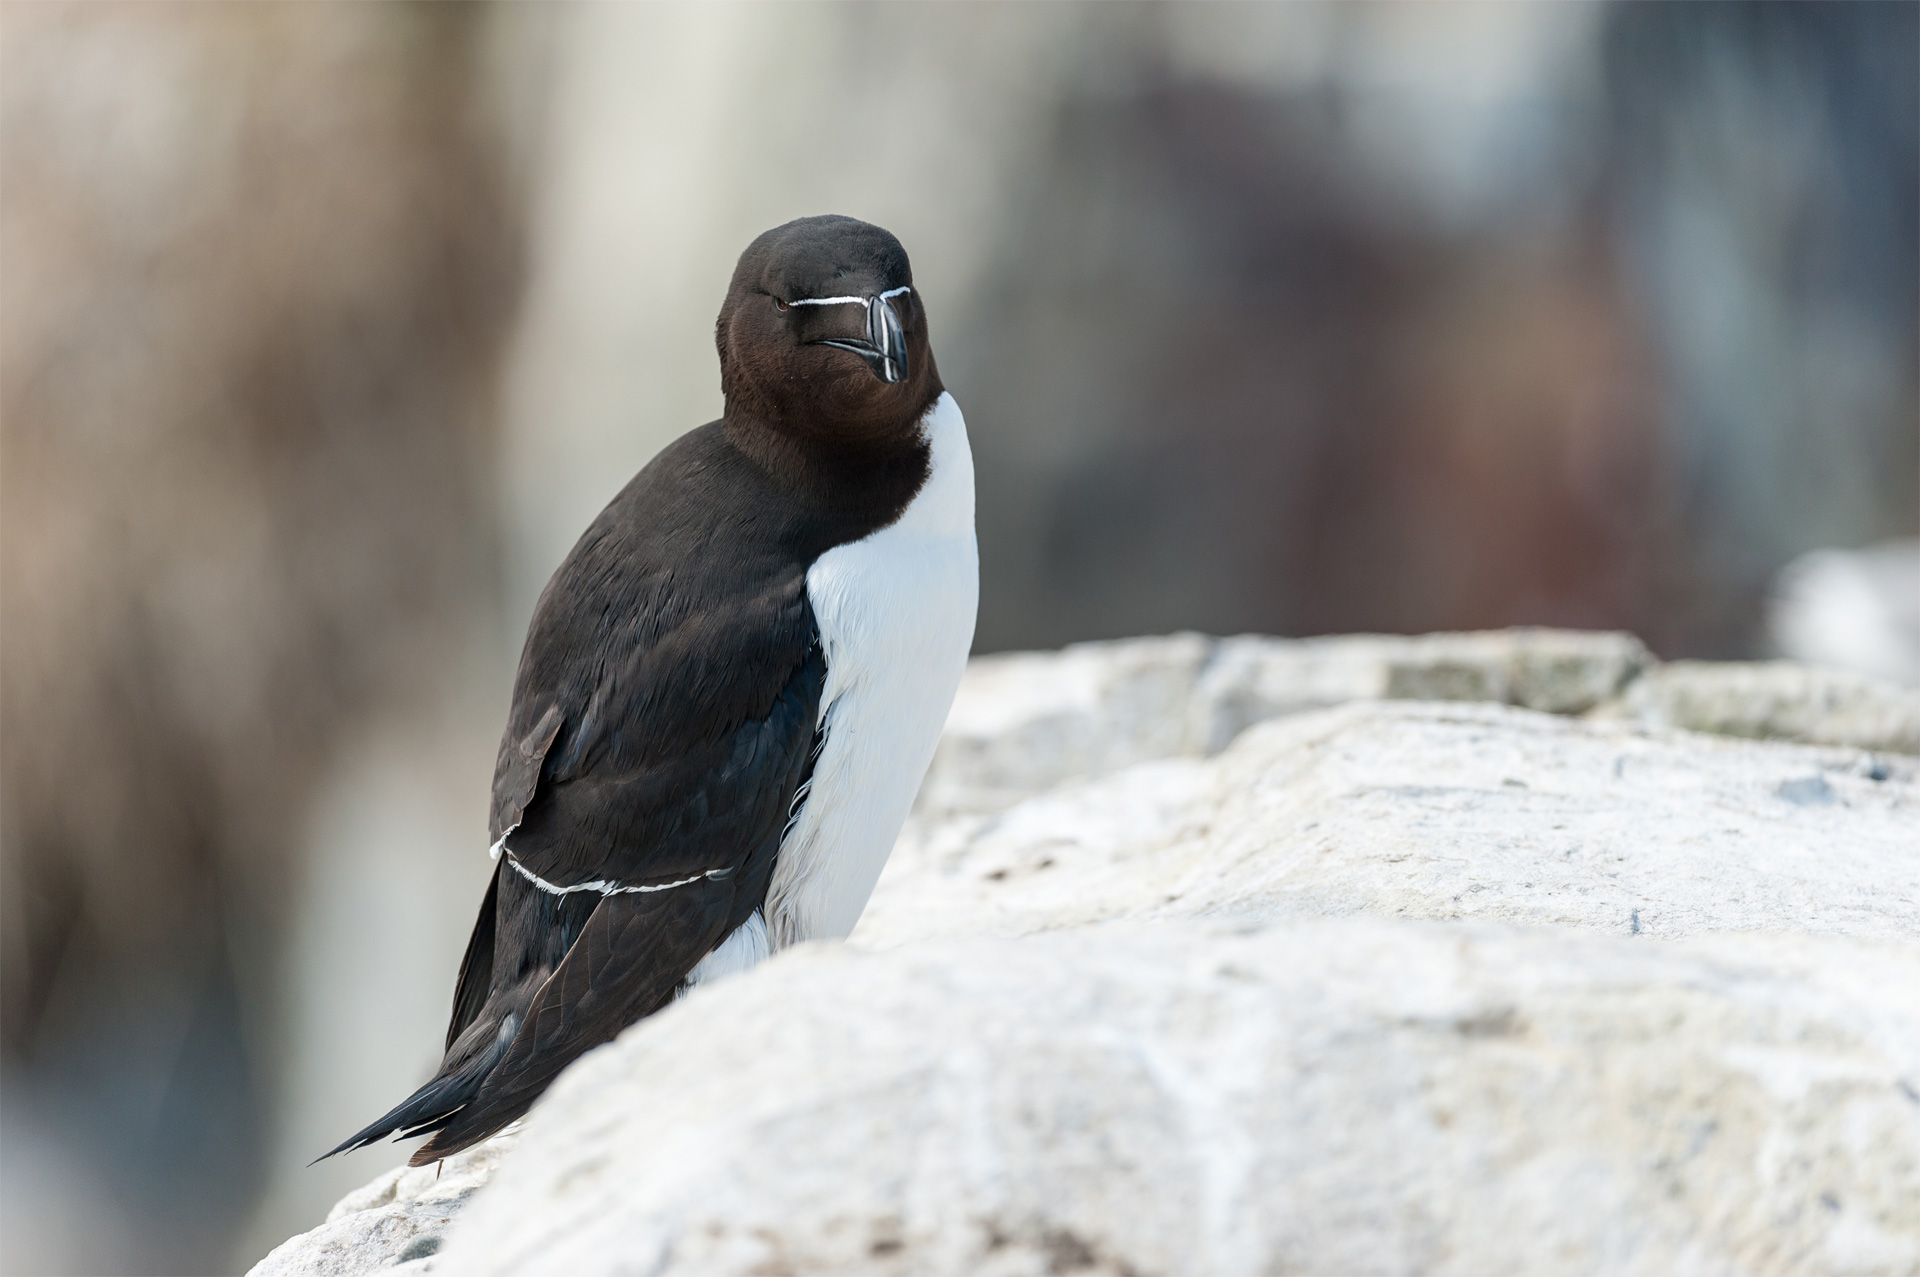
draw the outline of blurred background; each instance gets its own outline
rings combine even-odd
[[[453,974],[487,875],[484,805],[514,659],[535,594],[588,519],[658,447],[721,410],[711,326],[737,253],[756,232],[801,214],[844,211],[892,228],[912,252],[945,379],[967,412],[979,473],[982,651],[1185,628],[1299,634],[1545,625],[1630,628],[1666,657],[1793,654],[1920,680],[1916,299],[1920,292],[1920,5],[1454,4],[1346,5],[7,5],[0,12],[0,967],[0,1262],[7,1273],[236,1272],[405,1153],[390,1144],[310,1168],[305,1163],[409,1091],[436,1062]]]

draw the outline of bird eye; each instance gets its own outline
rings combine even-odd
[[[789,304],[777,296],[773,296],[772,300],[776,309],[783,312],[789,310]]]

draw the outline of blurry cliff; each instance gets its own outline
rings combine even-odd
[[[1661,373],[1672,479],[1682,499],[1683,535],[1700,572],[1684,608],[1693,619],[1689,646],[1731,654],[1753,645],[1767,582],[1793,557],[1822,546],[1852,547],[1914,533],[1920,510],[1920,5],[1871,3],[1830,9],[1818,5],[1620,6],[1603,29],[1611,196],[1625,264]]]
[[[52,1231],[80,1249],[51,1257],[79,1269],[208,1272],[220,1269],[263,1175],[277,1089],[269,1067],[294,838],[307,799],[352,717],[373,702],[418,696],[473,591],[491,589],[490,489],[495,368],[517,284],[518,227],[497,144],[475,106],[477,10],[374,6],[8,6],[4,46],[4,500],[4,1041],[10,1248]]]
[[[0,53],[0,539],[4,933],[4,1266],[10,1271],[206,1271],[253,1258],[401,1152],[375,1149],[307,1171],[302,1164],[425,1076],[484,872],[484,796],[514,652],[537,590],[587,520],[657,448],[720,410],[710,325],[739,247],[771,224],[831,209],[887,224],[912,250],[947,382],[967,411],[979,472],[983,651],[1184,628],[1300,634],[1541,624],[1634,629],[1664,656],[1755,654],[1769,578],[1803,552],[1916,533],[1917,10],[1911,5],[582,6],[6,7]]]

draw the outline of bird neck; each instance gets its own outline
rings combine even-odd
[[[731,444],[782,489],[803,497],[809,504],[878,528],[896,519],[925,483],[931,471],[931,447],[920,421],[927,413],[924,407],[886,432],[844,438],[813,430],[795,431],[789,423],[772,423],[730,401],[722,425]]]

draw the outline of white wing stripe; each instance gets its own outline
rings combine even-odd
[[[649,885],[623,885],[606,880],[598,880],[562,887],[549,882],[524,866],[510,851],[506,851],[506,858],[509,865],[539,889],[554,895],[563,895],[586,891],[595,891],[605,896],[633,893],[650,893],[668,890],[704,879],[723,878],[733,871],[729,869],[707,871],[668,883]]]

